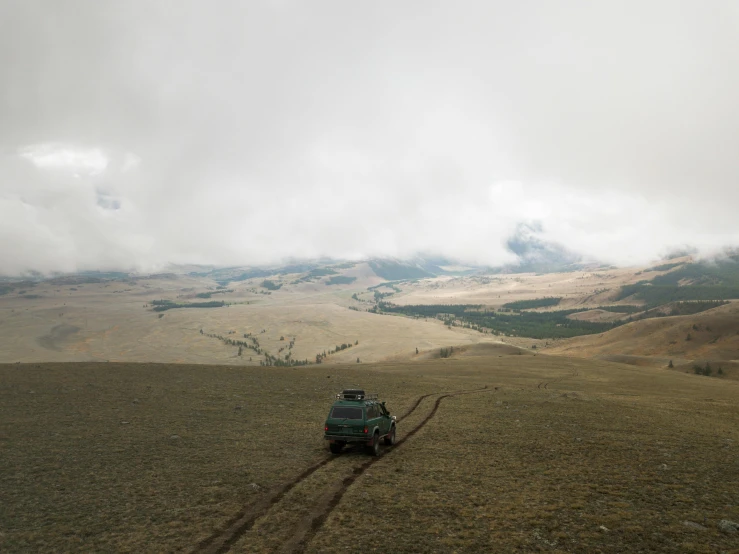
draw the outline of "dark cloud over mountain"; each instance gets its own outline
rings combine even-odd
[[[527,271],[553,271],[566,270],[574,264],[582,261],[582,256],[569,250],[561,245],[550,241],[542,240],[539,236],[542,232],[542,225],[535,223],[526,224],[522,223],[518,225],[513,235],[509,237],[506,243],[507,248],[517,256],[519,269]]]

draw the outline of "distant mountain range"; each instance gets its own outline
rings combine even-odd
[[[505,242],[506,248],[518,258],[516,262],[498,266],[490,266],[470,264],[447,257],[430,254],[420,254],[408,259],[388,258],[374,258],[358,261],[351,261],[328,258],[312,260],[291,260],[284,264],[222,267],[190,265],[171,266],[166,273],[150,275],[120,271],[87,271],[70,274],[56,274],[45,276],[37,272],[31,272],[21,277],[0,277],[0,283],[54,281],[60,284],[122,280],[130,278],[153,278],[177,275],[185,275],[210,278],[222,285],[257,278],[265,278],[282,275],[301,274],[298,280],[309,281],[324,275],[335,275],[360,263],[367,263],[377,276],[388,281],[399,281],[442,276],[460,276],[477,274],[555,273],[583,270],[607,269],[611,267],[598,262],[585,260],[581,255],[560,244],[539,238],[543,228],[535,223],[521,223]],[[684,258],[678,263],[666,263],[650,269],[657,271],[665,271],[684,266],[656,284],[698,284],[725,284],[727,273],[734,277],[734,267],[739,265],[739,250],[727,250],[724,255],[714,260],[686,264]],[[9,289],[5,284],[0,290],[0,294]]]

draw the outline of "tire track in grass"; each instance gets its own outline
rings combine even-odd
[[[537,389],[548,389],[548,384],[555,384],[569,378],[578,377],[580,373],[576,370],[574,368],[572,373],[568,375],[558,377],[551,381],[545,382],[541,382],[537,384]]]
[[[438,397],[432,409],[424,419],[391,447],[387,447],[384,453],[377,457],[371,457],[353,470],[352,474],[345,478],[334,486],[331,491],[322,498],[307,521],[296,529],[296,534],[282,546],[281,553],[302,554],[310,542],[332,512],[340,502],[343,496],[351,485],[374,464],[394,450],[401,447],[404,443],[422,429],[436,414],[442,401],[447,398],[471,393],[495,391],[498,387],[491,389],[486,386],[481,389],[444,393]]]
[[[227,552],[234,543],[245,533],[252,528],[256,521],[262,517],[288,493],[295,487],[320,469],[338,458],[333,456],[324,459],[310,466],[289,482],[284,484],[271,494],[238,513],[226,522],[225,526],[201,541],[194,549],[193,553],[220,554]],[[410,416],[426,398],[444,393],[437,392],[420,396],[408,410],[397,419],[401,421]],[[405,438],[397,443],[403,442]]]

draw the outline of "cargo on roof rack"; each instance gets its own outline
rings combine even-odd
[[[363,390],[359,389],[346,389],[341,392],[336,394],[336,398],[340,400],[378,400],[378,393],[367,393]]]

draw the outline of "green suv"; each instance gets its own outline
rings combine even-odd
[[[396,417],[390,415],[383,402],[378,402],[378,394],[366,394],[364,390],[356,389],[346,389],[336,395],[336,399],[325,422],[324,437],[328,441],[331,453],[338,454],[347,443],[362,443],[371,455],[378,456],[380,452],[380,440],[383,439],[386,445],[394,445],[396,435]]]

